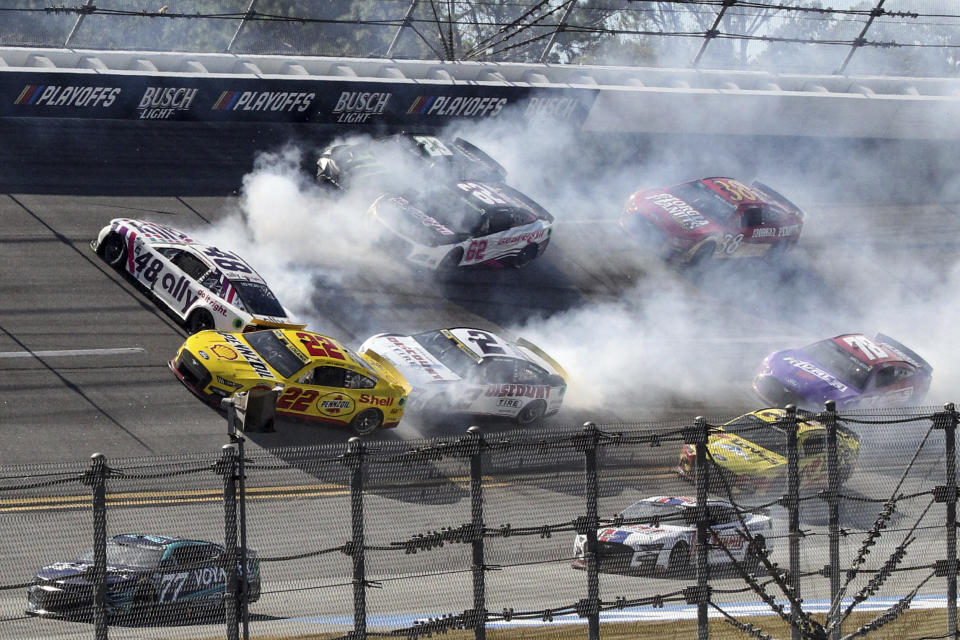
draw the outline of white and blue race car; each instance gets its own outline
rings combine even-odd
[[[260,275],[237,254],[197,242],[181,231],[153,222],[123,218],[118,218],[102,229],[90,246],[108,265],[127,274],[193,334],[201,330],[242,331],[270,328],[305,328],[280,302]]]

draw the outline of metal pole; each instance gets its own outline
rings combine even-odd
[[[564,30],[571,12],[577,1],[578,0],[570,0],[558,24],[556,29],[550,38],[539,58],[538,62],[544,63],[556,41],[558,34]]]
[[[239,527],[240,545],[239,551],[240,583],[240,597],[242,634],[243,640],[249,640],[249,611],[248,606],[249,584],[247,554],[247,534],[245,500],[246,491],[245,484],[244,445],[245,441],[244,437],[234,433],[232,439],[236,442],[238,455],[237,460],[238,486]]]
[[[586,422],[583,426],[584,433],[585,479],[585,493],[587,524],[585,557],[587,566],[587,599],[585,610],[588,620],[588,640],[599,640],[599,570],[597,554],[598,506],[597,450],[598,430],[592,422]]]
[[[251,0],[246,11],[228,45],[226,52],[230,53],[236,41],[248,18],[251,17],[253,10],[257,0]]]
[[[408,26],[413,12],[417,4],[418,0],[412,0],[405,14],[401,24],[394,36],[384,57],[390,58],[404,28]]]
[[[217,469],[219,473],[223,475],[224,491],[224,530],[225,534],[224,557],[225,584],[224,598],[226,633],[227,640],[238,640],[237,601],[237,545],[236,464],[237,452],[235,446],[230,444],[222,446],[222,456]]]
[[[89,475],[92,487],[93,517],[93,542],[94,624],[96,640],[107,640],[106,593],[106,518],[105,487],[108,470],[105,457],[102,453],[95,453],[92,457],[92,467]]]
[[[829,399],[825,404],[824,420],[826,428],[826,445],[828,480],[828,488],[823,496],[828,505],[828,529],[829,565],[826,569],[829,573],[830,583],[831,609],[826,623],[832,628],[831,635],[832,640],[838,640],[842,637],[841,612],[837,601],[840,596],[840,585],[841,579],[839,553],[840,536],[839,513],[840,472],[839,468],[836,405],[835,401]]]
[[[695,468],[697,503],[698,512],[696,538],[697,622],[697,640],[708,640],[708,583],[709,575],[708,556],[708,529],[707,506],[709,479],[709,467],[707,462],[708,428],[706,421],[703,417],[698,416],[695,420],[695,427],[697,435],[695,446]]]
[[[348,440],[347,455],[351,471],[350,484],[352,531],[354,618],[354,628],[352,637],[357,640],[365,640],[367,636],[366,621],[366,591],[364,548],[363,487],[363,460],[365,449],[363,442],[357,437],[353,437]]]
[[[885,0],[879,0],[877,6],[872,10],[869,18],[858,36],[853,42],[851,48],[836,74],[840,74],[844,73],[847,65],[851,59],[858,47],[862,46],[865,42],[865,36],[875,18],[884,14],[882,7]]]
[[[483,534],[484,524],[482,469],[482,430],[476,426],[471,426],[467,431],[476,446],[472,451],[470,466],[471,524],[473,529],[472,554],[473,589],[474,634],[475,640],[485,640],[486,637],[485,578],[484,538]]]
[[[799,498],[799,469],[797,407],[789,403],[785,408],[786,414],[783,420],[787,437],[787,459],[788,464],[787,495],[785,500],[789,516],[789,526],[788,540],[790,573],[788,582],[796,602],[800,602],[800,541]],[[800,612],[792,609],[790,616],[793,623],[791,627],[791,640],[801,640],[801,630],[797,622],[800,618]]]
[[[84,7],[85,11],[80,12],[77,20],[73,26],[64,43],[64,48],[69,48],[71,41],[84,19],[93,4],[93,0],[86,0]]]
[[[944,406],[946,417],[944,421],[946,482],[947,493],[949,498],[946,504],[946,542],[947,560],[950,568],[947,578],[947,593],[948,637],[956,638],[958,629],[957,610],[957,527],[956,506],[957,494],[956,463],[956,432],[958,419],[953,402]]]
[[[704,33],[704,41],[694,59],[691,66],[696,68],[711,39],[715,37],[719,32],[718,27],[728,7],[736,4],[736,0],[724,0],[723,5],[714,22],[710,29]]]

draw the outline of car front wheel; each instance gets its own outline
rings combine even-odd
[[[194,334],[206,330],[211,330],[215,328],[215,324],[212,315],[206,310],[200,309],[193,312],[188,318],[187,327],[190,334]]]
[[[546,403],[542,400],[536,400],[523,407],[516,417],[517,424],[521,426],[527,426],[532,425],[540,421],[546,413]]]
[[[122,266],[127,254],[127,249],[122,237],[115,233],[110,233],[104,239],[99,248],[99,253],[107,264],[114,268],[119,268]]]
[[[358,435],[367,435],[377,430],[383,423],[383,413],[377,409],[370,408],[363,411],[353,418],[350,424],[351,430]]]

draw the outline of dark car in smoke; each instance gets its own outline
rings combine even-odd
[[[317,180],[337,188],[361,191],[374,198],[369,212],[380,224],[385,242],[393,253],[413,264],[444,273],[463,267],[521,267],[542,254],[548,245],[552,231],[553,216],[534,200],[506,183],[504,168],[476,146],[460,138],[445,140],[436,136],[406,133],[388,137],[331,146],[323,152],[317,163]]]
[[[699,266],[712,259],[727,259],[775,257],[796,245],[803,227],[804,213],[786,198],[766,185],[755,181],[748,186],[732,178],[710,177],[690,181],[669,187],[641,190],[630,196],[620,221],[622,228],[642,245],[671,263],[680,266]]]
[[[109,538],[106,543],[106,611],[109,620],[123,619],[135,623],[145,623],[163,613],[215,612],[222,607],[226,581],[225,548],[214,542],[166,536],[128,533]],[[90,550],[73,561],[53,563],[38,570],[27,592],[27,615],[78,619],[89,618],[93,613],[95,584],[94,579],[94,551]],[[259,563],[255,551],[246,550],[248,603],[259,599],[260,585]],[[242,568],[238,562],[238,576],[243,577]]]
[[[862,334],[844,334],[816,342],[801,348],[774,352],[763,360],[754,378],[753,389],[767,403],[778,406],[790,404],[805,408],[820,409],[827,400],[834,400],[838,409],[897,407],[920,404],[931,384],[932,366],[917,354],[889,336],[878,334],[872,339]]]

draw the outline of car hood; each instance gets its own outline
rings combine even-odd
[[[215,331],[202,331],[188,338],[183,346],[215,377],[220,377],[246,387],[262,381],[271,384],[282,381],[282,377],[241,338],[236,335]]]
[[[36,572],[35,578],[39,580],[81,584],[91,583],[92,577],[93,563],[79,562],[73,562],[62,562],[49,565],[42,568]],[[115,584],[124,582],[136,578],[139,570],[131,567],[109,565],[106,567],[107,573],[107,584]]]
[[[771,375],[809,402],[820,405],[827,400],[840,400],[859,395],[860,391],[851,384],[841,379],[814,361],[803,350],[787,350],[771,354],[767,359]]]
[[[371,213],[392,231],[408,238],[414,242],[422,245],[435,246],[458,243],[468,236],[451,228],[422,210],[404,197],[397,195],[392,196],[381,196],[371,206]]]
[[[721,229],[717,224],[711,221],[692,205],[662,189],[653,189],[639,192],[633,195],[628,204],[628,211],[652,222],[672,235],[677,235],[699,237],[717,232]]]
[[[665,543],[666,541],[689,533],[690,529],[685,527],[666,525],[657,526],[637,524],[617,527],[603,528],[598,529],[598,542],[616,543],[630,545]]]
[[[713,461],[728,471],[737,475],[760,476],[775,476],[782,472],[786,463],[786,457],[761,447],[750,441],[730,433],[721,432],[711,436],[708,446]]]
[[[438,360],[412,337],[392,334],[373,336],[362,345],[361,351],[370,350],[375,352],[392,364],[414,388],[439,383],[450,383],[462,380],[462,378]]]

